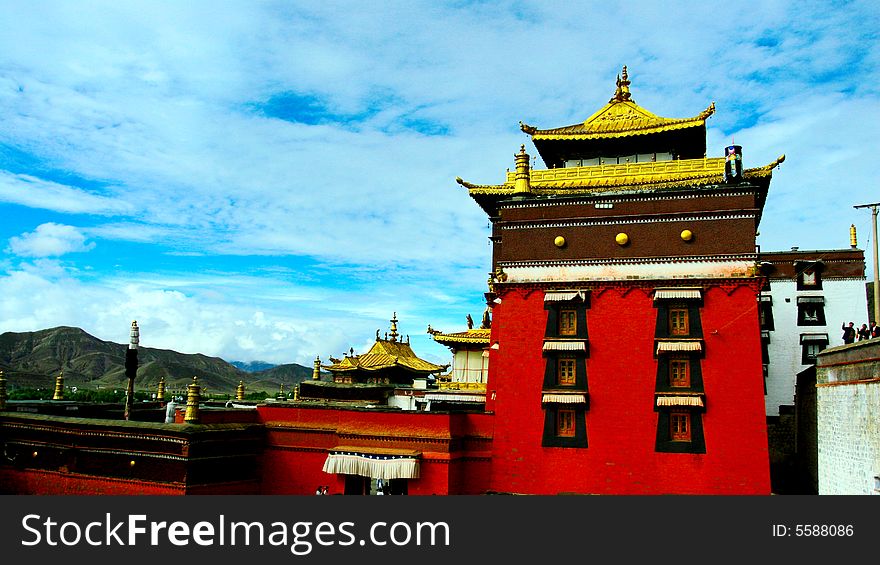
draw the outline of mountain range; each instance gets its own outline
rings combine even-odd
[[[0,334],[0,368],[5,372],[9,388],[54,388],[55,378],[63,371],[64,385],[91,388],[108,388],[125,387],[127,383],[124,366],[127,345],[100,340],[80,328],[63,326],[39,331],[21,333],[9,332]],[[139,365],[135,382],[135,390],[155,391],[160,378],[164,377],[168,391],[183,391],[196,375],[209,393],[233,393],[240,381],[244,382],[247,391],[265,391],[274,395],[283,383],[285,391],[290,391],[293,385],[311,378],[314,369],[296,364],[284,364],[251,372],[240,368],[222,359],[199,354],[185,354],[170,350],[139,347],[138,354]]]

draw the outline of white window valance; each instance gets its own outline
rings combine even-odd
[[[702,351],[702,344],[698,341],[662,341],[657,343],[657,352],[658,354],[666,352],[697,352]]]
[[[700,299],[701,295],[702,289],[698,288],[672,288],[668,289],[655,289],[654,300],[673,299]]]
[[[578,299],[585,300],[585,292],[581,290],[577,291],[546,291],[544,297],[545,302],[562,301],[569,301]]]
[[[821,342],[827,344],[829,341],[828,334],[800,334],[800,344],[807,342]]]
[[[542,350],[545,351],[586,351],[586,346],[584,341],[545,341]]]
[[[395,479],[419,479],[419,452],[386,450],[373,450],[366,448],[337,449],[330,450],[322,470],[330,474],[348,474],[386,480]]]
[[[699,407],[703,407],[704,405],[702,398],[695,396],[658,396],[656,399],[656,404],[658,407],[663,406],[678,406]]]
[[[585,393],[572,394],[558,393],[544,393],[542,396],[542,403],[573,404],[584,404],[587,402]]]
[[[797,304],[809,303],[820,304],[824,304],[824,297],[820,296],[801,296],[797,298]]]

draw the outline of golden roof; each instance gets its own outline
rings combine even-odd
[[[531,193],[536,196],[549,195],[588,195],[621,190],[647,190],[688,186],[703,186],[724,183],[724,158],[704,158],[628,164],[562,168],[530,171]],[[515,174],[508,173],[506,183],[499,185],[479,185],[466,182],[459,177],[456,181],[469,190],[470,196],[514,196]],[[772,163],[762,167],[747,169],[742,173],[745,180],[771,177],[773,169],[786,158],[783,154]]]
[[[485,328],[469,329],[463,332],[448,333],[444,333],[437,330],[434,330],[429,327],[428,331],[436,342],[446,345],[465,344],[489,345],[491,328]]]
[[[391,321],[391,334],[389,338],[380,339],[377,331],[376,341],[367,353],[363,354],[346,356],[342,359],[330,359],[335,362],[331,365],[323,365],[324,368],[332,372],[369,371],[379,371],[397,367],[417,373],[433,373],[445,370],[449,365],[437,365],[419,358],[412,349],[409,342],[398,341],[396,312]]]
[[[688,128],[705,126],[705,120],[715,112],[714,102],[705,110],[696,116],[689,118],[666,118],[658,116],[636,104],[630,97],[629,84],[626,67],[624,65],[622,76],[617,78],[617,89],[610,102],[581,123],[552,129],[541,129],[519,122],[522,131],[532,136],[533,141],[548,140],[583,140],[624,137],[636,135],[644,135]]]

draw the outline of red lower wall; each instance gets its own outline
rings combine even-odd
[[[261,419],[267,427],[267,441],[262,462],[262,493],[267,494],[286,494],[311,495],[319,485],[329,486],[330,495],[344,492],[344,476],[325,473],[323,467],[329,450],[340,445],[415,450],[421,452],[419,461],[420,477],[408,481],[408,494],[415,495],[479,494],[488,490],[489,449],[493,417],[485,414],[459,414],[399,411],[383,411],[320,407],[308,408],[297,406],[259,406],[258,411]]]
[[[587,315],[589,334],[589,354],[587,365],[590,406],[586,414],[588,448],[545,448],[541,446],[544,420],[541,398],[545,361],[541,352],[547,316],[541,290],[514,290],[503,294],[501,303],[493,309],[492,342],[500,345],[490,353],[488,389],[497,395],[486,407],[496,412],[490,487],[493,491],[537,494],[578,493],[613,494],[769,494],[770,488],[760,343],[755,289],[749,284],[724,288],[712,287],[705,291],[701,314],[706,354],[701,363],[707,408],[703,418],[706,454],[662,453],[654,451],[658,417],[653,407],[657,362],[653,354],[656,313],[649,288],[594,289]]]

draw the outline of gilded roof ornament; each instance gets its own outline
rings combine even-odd
[[[629,89],[630,82],[628,79],[627,67],[624,65],[622,69],[622,74],[617,75],[616,90],[614,95],[609,102],[612,103],[629,101],[634,102],[631,98],[631,93]]]
[[[397,331],[397,324],[398,320],[396,317],[396,312],[394,312],[391,320],[390,331],[390,341],[395,342],[397,341],[398,334]]]

